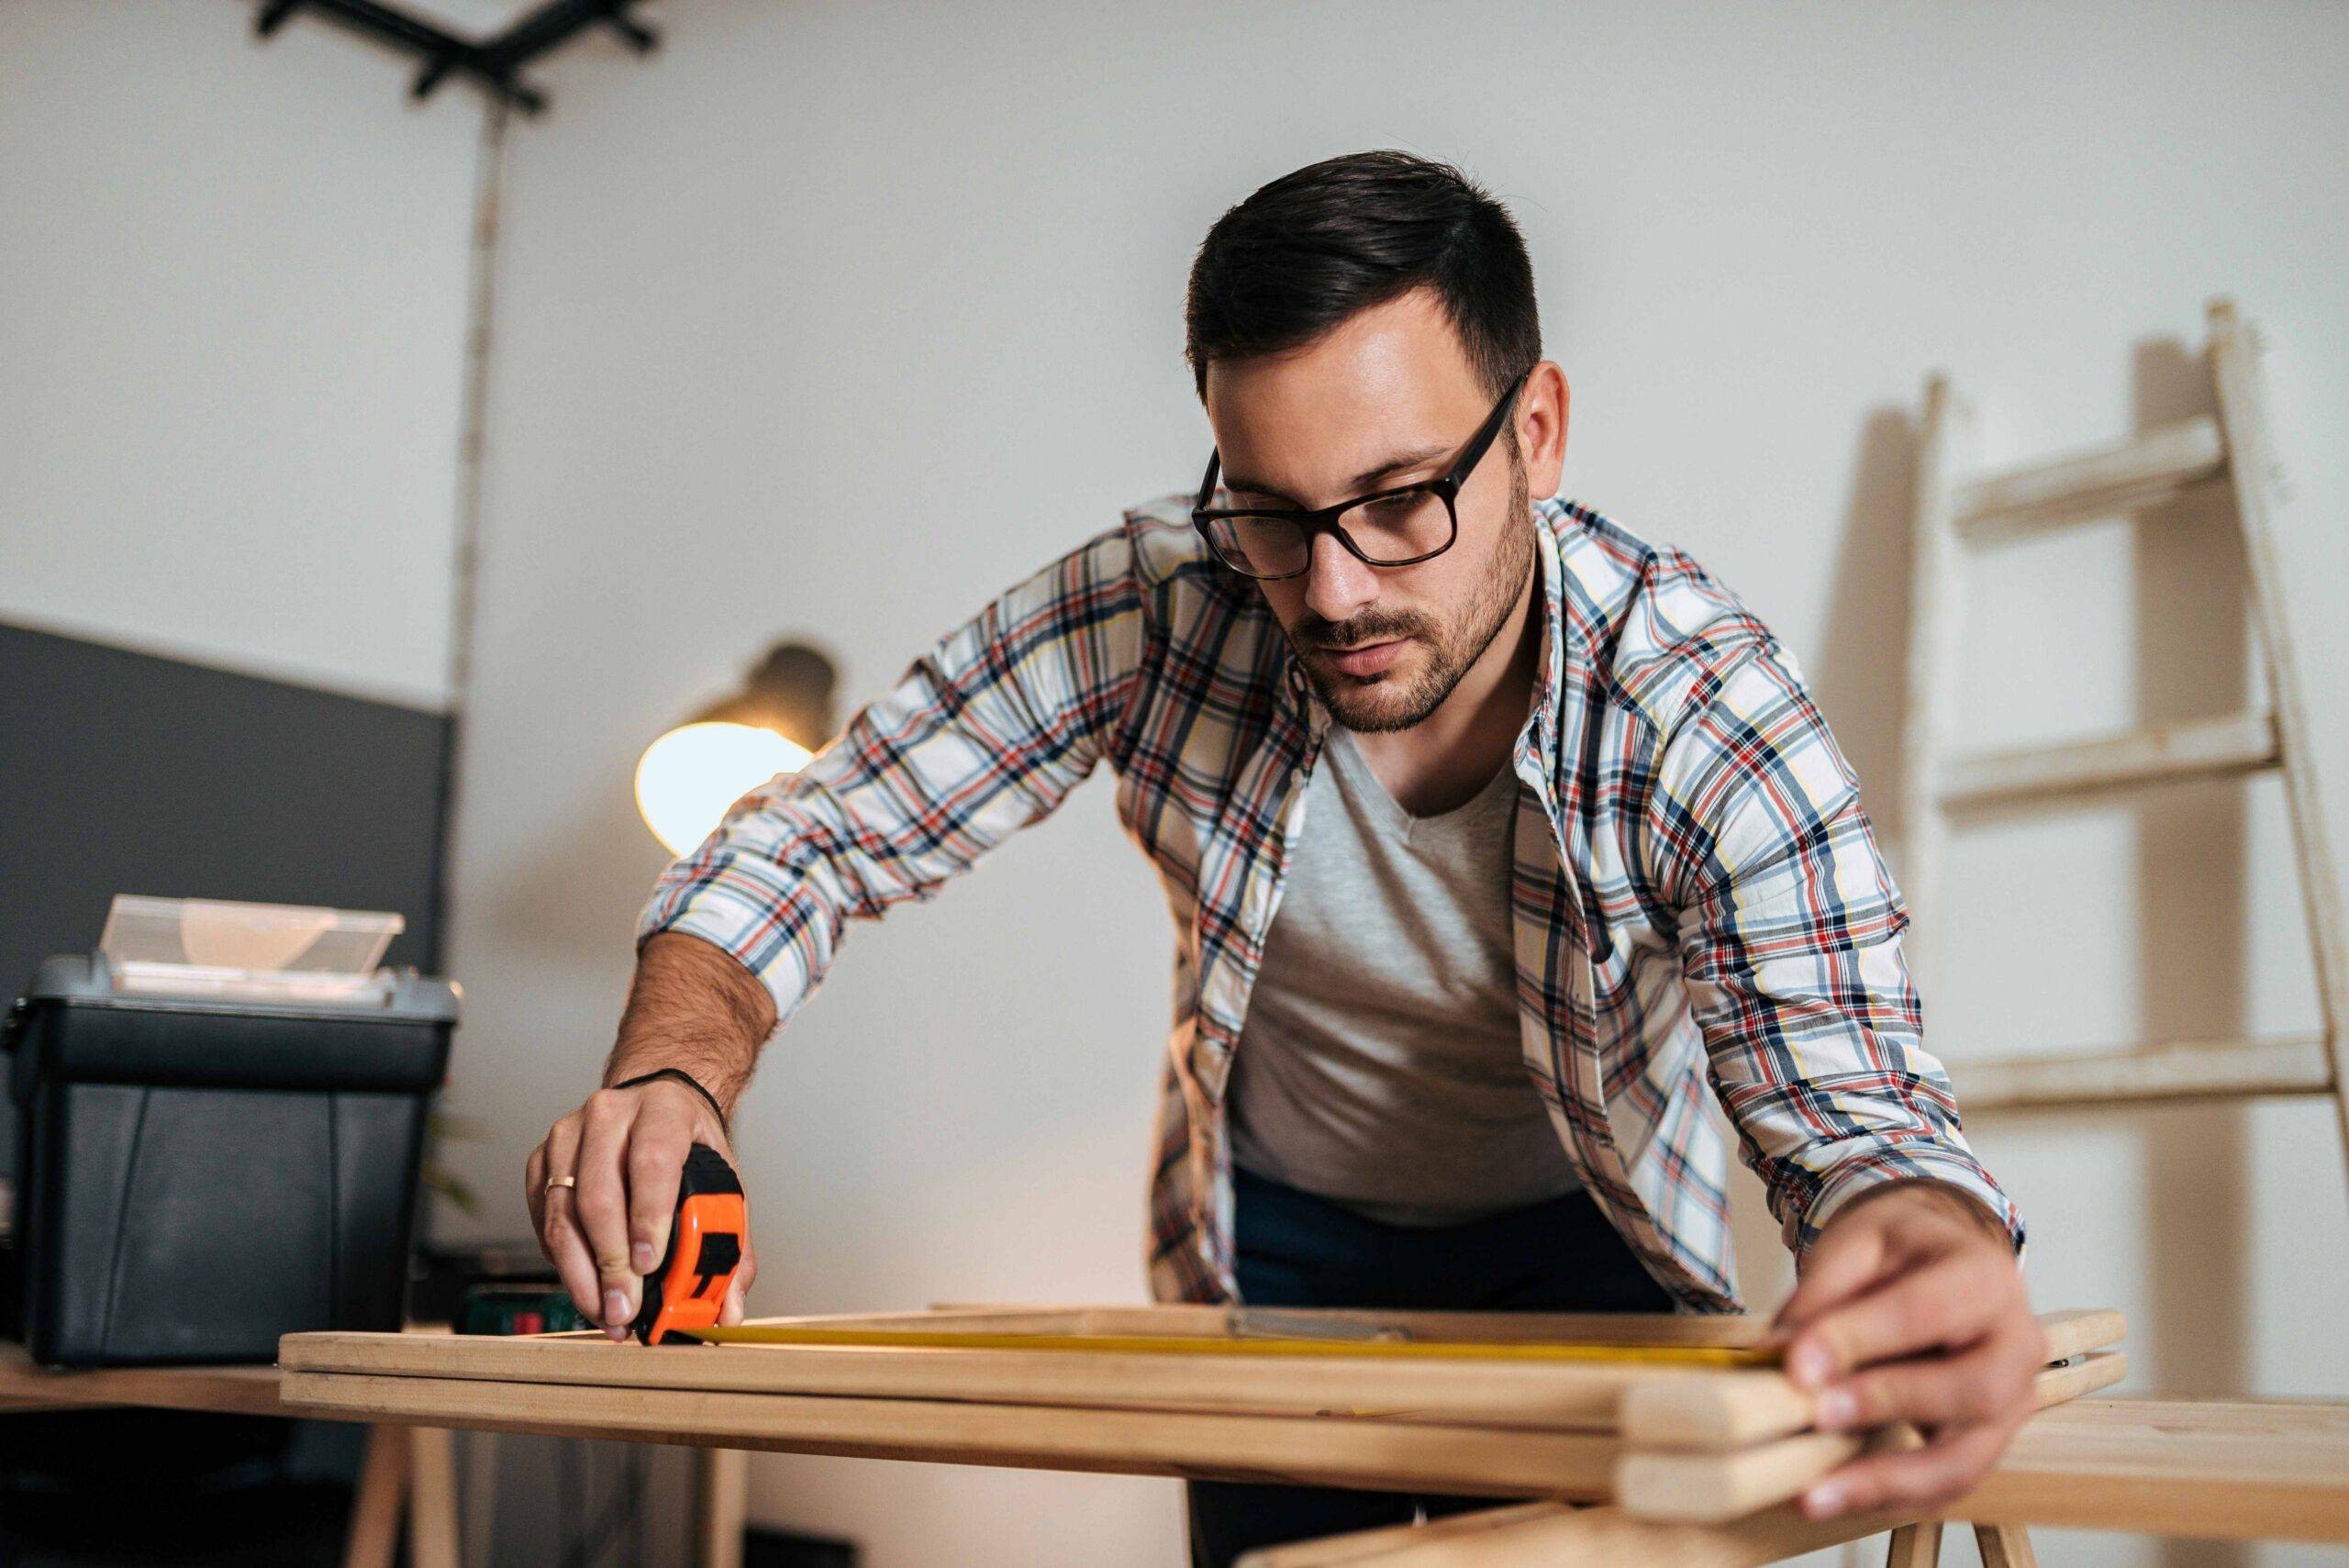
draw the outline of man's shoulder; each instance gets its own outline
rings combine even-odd
[[[1537,503],[1537,514],[1555,541],[1563,593],[1560,609],[1580,669],[1611,704],[1631,709],[1661,729],[1668,730],[1691,702],[1712,690],[1730,668],[1756,651],[1775,649],[1776,639],[1756,613],[1691,555],[1672,545],[1650,540],[1615,518],[1575,500],[1553,499]]]

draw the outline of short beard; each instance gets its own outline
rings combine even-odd
[[[1376,700],[1390,694],[1391,681],[1336,691],[1292,630],[1288,635],[1319,696],[1340,725],[1358,733],[1394,732],[1416,727],[1433,713],[1500,632],[1533,565],[1534,539],[1528,482],[1512,430],[1507,439],[1510,481],[1509,515],[1492,566],[1453,627],[1431,639],[1426,620],[1417,616],[1389,618],[1372,614],[1334,628],[1325,622],[1313,647],[1351,646],[1388,637],[1411,636],[1432,652],[1426,667],[1394,700]]]

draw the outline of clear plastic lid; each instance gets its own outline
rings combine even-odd
[[[387,978],[374,973],[384,952],[406,924],[398,913],[201,899],[117,895],[98,945],[123,991],[352,999],[385,986]]]

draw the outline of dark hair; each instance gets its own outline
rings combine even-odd
[[[1521,236],[1507,209],[1454,167],[1388,149],[1345,155],[1297,170],[1266,184],[1222,215],[1202,242],[1191,271],[1186,306],[1186,354],[1202,400],[1208,363],[1301,349],[1355,314],[1424,285],[1435,290],[1486,392],[1497,397],[1541,356],[1539,320],[1531,262]]]

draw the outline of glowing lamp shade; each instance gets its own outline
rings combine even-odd
[[[659,738],[645,751],[635,773],[635,793],[640,810],[651,829],[673,855],[682,855],[698,845],[718,823],[728,807],[744,794],[780,773],[796,772],[809,761],[813,753],[767,727],[730,722],[693,722],[675,728]]]

